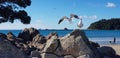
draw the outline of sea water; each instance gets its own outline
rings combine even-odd
[[[90,41],[92,41],[96,42],[100,44],[110,44],[110,41],[113,41],[114,37],[116,38],[116,44],[120,44],[120,30],[83,30]],[[52,32],[57,32],[59,36],[64,36],[73,31],[74,30],[39,30],[40,34],[44,36],[47,36],[48,35]],[[8,34],[6,33],[11,32],[15,35],[18,36],[18,34],[23,30],[0,30],[0,33]]]

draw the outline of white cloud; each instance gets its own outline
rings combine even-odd
[[[99,18],[95,15],[93,15],[88,17],[91,19],[95,19]]]
[[[83,16],[79,16],[80,18],[87,19],[97,19],[99,17],[97,15],[93,15],[89,16],[85,15]]]
[[[110,8],[116,7],[116,4],[111,2],[108,2],[106,6],[107,7],[112,7]]]

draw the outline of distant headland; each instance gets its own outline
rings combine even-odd
[[[120,18],[112,18],[110,19],[103,19],[93,23],[88,27],[88,29],[92,29],[101,30],[120,30]]]

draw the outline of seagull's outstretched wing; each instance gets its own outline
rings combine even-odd
[[[69,18],[65,16],[61,18],[58,23],[59,24],[65,19],[69,20]]]
[[[74,18],[79,19],[79,16],[75,14],[70,14],[70,18]]]

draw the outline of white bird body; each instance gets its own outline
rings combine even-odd
[[[82,20],[81,18],[77,25],[77,27],[82,28],[83,26]]]

